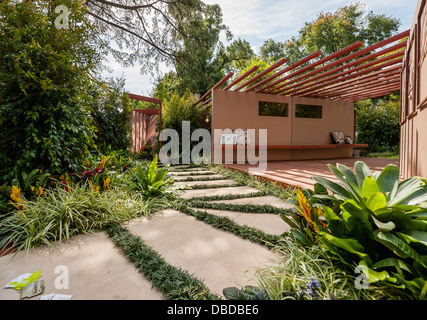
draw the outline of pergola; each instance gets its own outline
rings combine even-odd
[[[282,59],[263,71],[253,76],[259,67],[255,66],[242,75],[233,80],[234,73],[229,73],[199,99],[196,103],[207,108],[211,106],[212,100],[211,96],[214,89],[228,91],[251,92],[278,95],[327,99],[352,102],[388,95],[401,88],[401,76],[403,59],[407,42],[405,38],[409,36],[410,29],[373,45],[363,48],[365,42],[359,41],[323,58],[320,50],[289,66],[285,66],[287,59]]]

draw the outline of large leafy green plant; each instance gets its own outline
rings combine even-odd
[[[95,29],[91,27],[86,15],[86,10],[79,1],[65,0],[60,3],[68,8],[69,29],[56,29],[55,22],[58,15],[54,13],[56,2],[44,0],[41,1],[4,1],[0,3],[0,138],[2,144],[0,151],[0,181],[9,182],[23,172],[29,172],[36,168],[52,174],[59,174],[64,171],[73,172],[78,170],[82,160],[93,146],[95,136],[93,123],[88,116],[90,109],[85,102],[86,89],[102,59],[102,55],[99,51],[100,45],[96,42]]]
[[[336,167],[329,165],[330,169],[342,184],[339,184],[319,176],[313,176],[314,180],[329,190],[330,194],[313,194],[310,200],[313,204],[322,208],[327,227],[317,233],[317,239],[332,253],[340,258],[343,262],[352,266],[358,265],[368,279],[369,283],[384,282],[400,288],[408,289],[419,298],[425,296],[427,289],[427,187],[425,178],[413,177],[399,182],[399,169],[393,165],[389,165],[381,172],[372,172],[364,162],[358,161],[354,167],[354,172],[340,163]],[[329,201],[329,206],[325,205],[325,201]]]
[[[160,168],[157,167],[158,159],[157,154],[156,156],[147,168],[140,165],[136,167],[136,169],[133,173],[132,177],[128,179],[124,179],[127,185],[132,189],[140,192],[147,196],[154,196],[159,194],[167,190],[167,189],[173,182],[172,178],[168,174],[168,167]]]

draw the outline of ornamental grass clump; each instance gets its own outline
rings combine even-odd
[[[42,245],[50,245],[57,241],[68,239],[74,235],[91,232],[102,229],[109,224],[116,223],[120,224],[134,218],[151,214],[168,206],[168,200],[161,198],[147,199],[136,193],[131,193],[119,188],[111,188],[103,192],[93,190],[88,182],[83,182],[76,184],[64,186],[58,183],[58,187],[46,190],[44,196],[36,199],[27,201],[21,210],[15,210],[0,222],[0,247],[9,244],[14,246],[17,251],[26,250]]]

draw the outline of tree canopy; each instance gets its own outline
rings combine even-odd
[[[363,7],[359,4],[352,4],[340,8],[333,13],[328,12],[326,13],[322,12],[314,21],[305,23],[299,31],[298,37],[293,37],[289,40],[285,42],[285,55],[289,63],[293,63],[308,55],[320,50],[325,55],[331,54],[357,41],[364,41],[366,46],[368,46],[390,37],[399,30],[400,23],[399,19],[387,16],[383,14],[374,14],[372,11],[368,13],[364,12]]]

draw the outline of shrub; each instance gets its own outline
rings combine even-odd
[[[391,151],[395,152],[398,147],[400,139],[400,127],[399,123],[400,111],[400,102],[391,100],[390,101],[380,100],[376,105],[369,100],[359,102],[356,106],[356,129],[357,143],[369,144],[369,152],[384,152]]]
[[[100,150],[105,151],[105,146],[110,146],[110,150],[122,150],[131,147],[131,139],[130,135],[131,129],[132,112],[130,109],[130,100],[127,93],[124,90],[124,79],[119,79],[110,81],[98,89],[93,89],[89,100],[92,107],[91,115],[95,122],[98,130],[96,142]]]
[[[169,99],[163,102],[162,113],[162,118],[163,128],[175,129],[180,136],[182,132],[182,121],[190,121],[190,130],[191,132],[199,128],[200,128],[200,122],[204,109],[193,105],[197,100],[195,96],[191,94],[187,94],[181,97],[176,94],[172,94]]]
[[[414,298],[424,298],[427,290],[427,262],[425,258],[427,254],[427,184],[425,179],[415,177],[399,182],[399,169],[393,165],[389,165],[381,172],[372,173],[365,163],[359,161],[354,165],[355,173],[340,163],[336,167],[329,165],[330,170],[338,178],[342,185],[336,183],[322,177],[314,176],[314,180],[329,190],[331,194],[313,194],[311,200],[313,204],[322,208],[326,223],[325,227],[321,227],[317,233],[317,238],[327,250],[353,269],[356,264],[366,277],[369,284],[381,283],[397,288],[403,288],[409,291]],[[325,201],[330,201],[329,205],[325,205]]]
[[[54,22],[56,18],[52,1],[39,1],[1,2],[0,7],[0,139],[2,145],[0,152],[0,180],[9,181],[21,172],[29,172],[36,168],[48,173],[55,174],[65,171],[77,171],[84,157],[93,145],[94,127],[89,117],[89,107],[82,103],[85,89],[90,80],[89,73],[93,72],[102,57],[97,48],[93,30],[86,21],[85,10],[78,1],[66,1],[62,3],[69,8],[69,29],[56,29]]]
[[[140,192],[146,196],[155,196],[167,191],[168,187],[172,185],[173,181],[171,177],[167,176],[168,172],[168,167],[158,169],[157,166],[158,158],[157,155],[148,167],[137,166],[130,179],[124,178],[124,181],[132,190]]]

